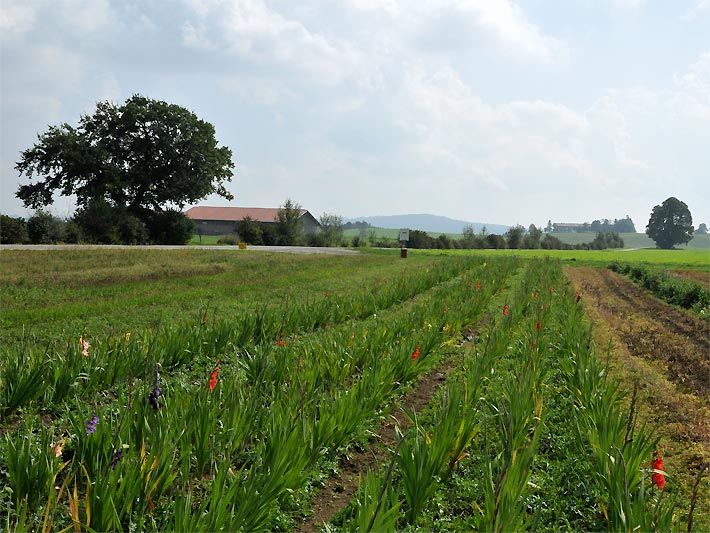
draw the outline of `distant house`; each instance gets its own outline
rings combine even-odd
[[[201,235],[225,235],[235,232],[235,226],[247,216],[263,225],[275,225],[279,208],[259,208],[197,206],[189,209],[184,214],[196,222],[196,232]],[[308,210],[300,209],[304,233],[309,234],[314,233],[320,226],[319,222]]]
[[[589,223],[552,223],[553,233],[561,233],[584,232],[589,232]]]

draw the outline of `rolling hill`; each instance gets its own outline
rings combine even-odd
[[[452,219],[448,217],[428,214],[407,214],[401,215],[358,217],[348,218],[347,221],[365,221],[375,227],[382,228],[392,228],[394,229],[405,228],[421,230],[429,232],[455,234],[460,234],[465,226],[469,225],[473,226],[475,232],[479,233],[484,226],[486,229],[487,233],[503,234],[508,230],[508,226],[503,225],[478,222],[469,222],[461,220]]]

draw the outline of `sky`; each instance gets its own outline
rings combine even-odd
[[[233,149],[236,174],[228,187],[235,197],[232,203],[218,197],[209,197],[199,204],[278,207],[288,196],[316,215],[333,212],[348,217],[429,212],[463,220],[505,224],[590,221],[630,216],[642,232],[653,207],[672,195],[688,204],[695,226],[710,219],[710,0],[143,0],[0,0],[0,213],[27,214],[14,192],[28,179],[13,170],[21,151],[30,147],[49,125],[75,124],[102,99],[121,103],[135,93],[185,106],[215,126],[218,142]],[[58,198],[51,209],[60,216],[72,215],[72,198]]]

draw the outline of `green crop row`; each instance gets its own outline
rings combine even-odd
[[[691,309],[698,313],[701,317],[710,318],[710,292],[699,284],[669,274],[665,271],[654,268],[636,264],[612,262],[607,266],[610,270],[626,275],[635,281],[658,297],[667,302],[687,309]]]
[[[507,307],[507,317],[499,311],[497,320],[480,340],[480,350],[466,362],[466,368],[446,389],[446,393],[423,419],[416,418],[413,429],[403,434],[387,468],[367,474],[350,509],[331,527],[363,531],[392,531],[407,528],[507,531],[529,529],[607,529],[611,531],[666,531],[672,529],[674,502],[651,484],[651,460],[658,441],[649,427],[636,427],[633,403],[629,413],[622,406],[623,395],[596,358],[578,296],[569,293],[558,266],[547,262],[529,266]]]
[[[37,415],[25,412],[18,426],[5,433],[0,444],[0,478],[10,491],[4,493],[7,530],[70,528],[78,530],[263,530],[283,526],[319,469],[375,421],[404,386],[433,365],[464,325],[477,320],[517,265],[512,259],[466,265],[474,269],[436,285],[405,305],[336,326],[281,340],[276,328],[260,343],[240,346],[224,343],[219,350],[201,354],[201,359],[212,359],[212,365],[183,366],[179,371],[160,377],[156,359],[144,359],[126,386],[93,398],[73,390],[48,425]],[[152,353],[166,353],[170,350],[158,343]],[[105,369],[93,368],[90,373],[102,373]]]
[[[351,319],[363,318],[381,310],[402,302],[482,262],[476,259],[439,262],[406,278],[393,279],[389,285],[380,283],[376,286],[333,297],[327,294],[321,298],[260,307],[233,317],[209,317],[205,314],[189,327],[168,326],[141,334],[103,339],[84,338],[68,345],[63,351],[47,352],[27,342],[10,351],[0,350],[1,373],[0,384],[0,416],[6,417],[19,408],[34,404],[49,409],[59,406],[64,399],[77,395],[85,397],[115,386],[133,378],[141,377],[155,365],[170,371],[199,360],[214,358],[227,349],[279,341],[285,336],[311,331]]]

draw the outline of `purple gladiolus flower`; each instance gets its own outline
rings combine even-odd
[[[87,436],[88,435],[95,433],[97,425],[100,419],[99,418],[95,413],[90,419],[86,421],[85,426]]]
[[[160,397],[162,393],[161,389],[157,386],[149,393],[148,402],[152,408],[157,411],[160,407]]]
[[[110,465],[111,468],[114,469],[123,456],[123,451],[122,449],[118,449],[118,450],[114,452],[114,455]]]

